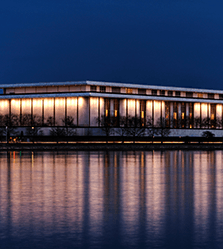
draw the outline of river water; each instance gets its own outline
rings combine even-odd
[[[222,248],[223,244],[223,151],[139,151],[119,152],[115,151],[107,152],[102,151],[40,152],[0,152],[0,248],[134,248]]]

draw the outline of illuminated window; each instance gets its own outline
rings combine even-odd
[[[110,115],[110,100],[109,99],[105,99],[104,106],[105,104],[105,117],[109,117]]]
[[[216,128],[216,104],[211,104],[210,107],[210,114],[211,124],[211,128]]]
[[[166,127],[168,127],[169,129],[170,125],[170,103],[169,102],[165,102],[165,123]]]
[[[144,111],[141,111],[141,118],[144,118]]]
[[[189,103],[189,127],[192,128],[193,128],[193,118],[194,108],[194,104],[193,103]]]
[[[178,102],[174,102],[173,105],[173,126],[174,128],[178,128]]]
[[[146,115],[145,116],[146,112],[146,101],[144,100],[140,100],[140,107],[141,121],[141,126],[144,126],[146,121],[145,117]]]
[[[132,94],[133,93],[133,89],[130,88],[126,88],[126,93],[128,94]]]
[[[198,98],[203,98],[203,93],[198,93]]]
[[[118,115],[119,109],[119,100],[118,99],[114,99],[114,118],[113,122],[114,120],[113,124],[114,126],[118,126],[119,124],[118,116],[120,115]]]
[[[186,126],[185,120],[186,112],[186,105],[183,101],[181,104],[181,128],[185,128]]]

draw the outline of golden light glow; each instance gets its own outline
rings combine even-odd
[[[33,107],[42,107],[42,99],[33,99]]]
[[[20,99],[12,99],[11,102],[11,112],[14,114],[20,114]]]
[[[194,117],[200,117],[200,103],[195,103],[194,106]]]
[[[207,117],[207,104],[206,103],[202,103],[201,106],[201,113],[202,119]]]
[[[175,111],[173,114],[173,118],[176,119],[177,119],[177,113]]]
[[[64,107],[65,103],[65,98],[56,98],[55,101],[55,106],[58,107],[62,107],[60,106]]]
[[[183,112],[181,115],[182,120],[183,119],[185,118],[185,114]]]
[[[126,93],[131,94],[133,93],[133,89],[129,88],[126,88]]]
[[[216,106],[216,117],[220,118],[221,120],[222,116],[222,105],[218,104]]]
[[[129,116],[135,116],[135,100],[133,99],[129,99],[128,102],[128,112]]]
[[[44,106],[45,108],[50,107],[52,107],[54,103],[54,101],[51,97],[51,99],[44,99]]]
[[[117,117],[117,113],[118,113],[116,109],[114,115],[115,113],[115,117]]]
[[[81,108],[83,106],[84,100],[82,97],[79,97],[78,100],[78,104]]]
[[[31,99],[22,99],[22,114],[31,114]]]
[[[105,116],[108,117],[108,110],[105,110]]]
[[[67,98],[67,106],[77,106],[77,98]]]
[[[9,101],[7,100],[0,100],[0,113],[3,115],[8,114],[9,108]]]
[[[141,111],[141,118],[144,118],[144,111]]]
[[[154,111],[156,112],[161,110],[161,102],[157,101],[155,101],[154,104]]]

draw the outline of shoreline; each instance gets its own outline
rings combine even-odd
[[[46,143],[11,143],[7,144],[2,143],[4,144],[0,144],[0,150],[5,151],[9,151],[13,150],[17,151],[24,150],[45,150],[49,151],[56,150],[70,150],[68,151],[77,150],[90,150],[94,151],[103,150],[101,151],[118,150],[126,151],[131,150],[223,150],[223,143],[165,143],[71,143]]]

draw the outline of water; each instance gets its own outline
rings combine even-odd
[[[126,248],[223,248],[223,151],[168,151],[164,152],[156,151],[118,152],[76,152],[0,152],[0,248]]]

